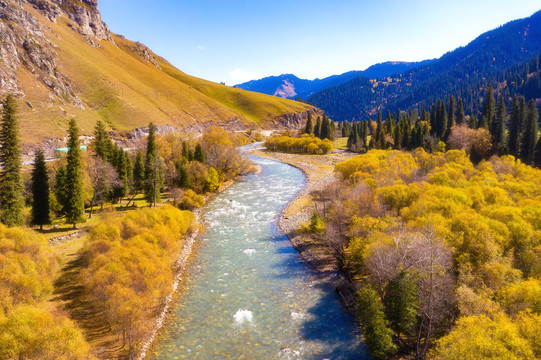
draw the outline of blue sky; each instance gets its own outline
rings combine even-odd
[[[424,0],[265,0],[99,0],[99,8],[103,19],[113,32],[124,35],[130,40],[139,41],[183,71],[191,75],[231,85],[266,76],[292,73],[302,78],[320,78],[353,70],[362,70],[376,63],[393,60],[404,61],[417,61],[438,57],[460,46],[464,46],[479,35],[512,20],[529,16],[541,8],[540,0]]]

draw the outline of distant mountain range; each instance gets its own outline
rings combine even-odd
[[[419,62],[410,62],[392,61],[376,64],[362,71],[350,71],[339,75],[335,75],[320,79],[309,80],[305,79],[301,79],[292,74],[285,74],[278,76],[272,76],[239,84],[235,86],[245,90],[253,91],[285,98],[294,99],[298,98],[305,99],[322,90],[342,84],[350,80],[360,77],[366,77],[372,79],[376,79],[398,74],[417,67],[430,64],[433,60],[426,60]]]
[[[481,35],[466,46],[458,48],[429,63],[393,76],[389,79],[382,81],[374,80],[367,77],[358,77],[336,86],[322,90],[309,98],[308,102],[324,110],[333,120],[360,120],[375,116],[378,110],[395,112],[397,109],[426,108],[434,103],[438,98],[445,99],[452,95],[464,99],[466,111],[475,115],[479,113],[484,92],[488,85],[492,84],[497,94],[505,95],[507,101],[514,93],[537,99],[539,104],[541,100],[541,93],[534,91],[540,88],[538,82],[539,74],[530,72],[528,63],[535,60],[541,52],[541,10],[530,17],[513,21]]]

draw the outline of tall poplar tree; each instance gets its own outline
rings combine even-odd
[[[161,201],[160,190],[162,186],[162,182],[160,161],[157,148],[155,130],[153,123],[149,123],[149,134],[147,140],[147,149],[145,163],[145,198],[150,205],[155,207],[157,203]]]
[[[51,223],[49,199],[50,197],[50,192],[48,172],[44,154],[42,149],[38,149],[35,155],[32,173],[32,196],[33,200],[32,209],[32,224],[40,225],[40,231],[43,230],[43,225],[49,224]]]
[[[66,206],[65,210],[66,218],[66,222],[73,225],[74,230],[77,223],[85,222],[84,213],[83,173],[79,138],[79,130],[75,119],[71,119],[69,123],[68,146],[66,173],[67,173],[66,182]]]
[[[23,213],[24,207],[24,200],[23,195],[24,189],[21,174],[21,155],[19,143],[19,128],[18,121],[16,117],[16,105],[15,100],[12,95],[8,95],[3,103],[2,118],[2,122],[0,130],[0,164],[2,167],[0,174],[0,221],[9,227],[22,225],[24,221]]]

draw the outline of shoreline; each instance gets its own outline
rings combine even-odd
[[[185,281],[187,272],[193,258],[197,254],[195,249],[198,245],[200,237],[204,230],[201,218],[205,206],[192,211],[195,216],[195,223],[196,229],[186,238],[185,243],[175,263],[175,279],[172,285],[172,290],[166,298],[166,304],[164,308],[155,319],[154,325],[142,347],[136,359],[143,360],[147,359],[151,356],[163,329],[168,322],[168,318],[173,310],[173,305],[178,303],[179,298],[182,294],[180,293],[181,285]],[[232,180],[225,183],[224,186],[214,193],[205,196],[205,204],[214,197],[231,187],[236,182]]]

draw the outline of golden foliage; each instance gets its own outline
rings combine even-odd
[[[317,154],[327,154],[333,151],[334,147],[333,143],[328,139],[321,139],[308,134],[304,134],[299,137],[281,136],[274,136],[266,140],[264,144],[265,147],[272,151],[278,151],[294,153]]]

